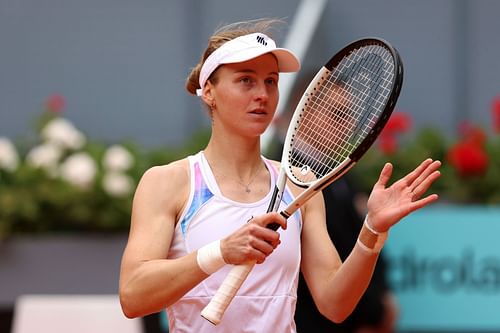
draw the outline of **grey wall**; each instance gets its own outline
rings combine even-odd
[[[208,37],[218,24],[260,17],[281,17],[291,21],[299,0],[262,1],[196,0],[177,1],[83,0],[0,0],[0,135],[15,138],[26,136],[46,97],[53,93],[63,93],[68,103],[66,116],[92,138],[113,141],[130,138],[148,145],[175,145],[208,122],[197,99],[184,92],[184,81],[190,68],[196,63]],[[500,2],[493,0],[422,0],[332,1],[327,6],[317,34],[315,47],[308,55],[303,68],[313,70],[333,53],[352,40],[366,36],[377,36],[387,39],[399,49],[405,64],[406,77],[398,108],[413,114],[416,126],[433,124],[452,134],[458,120],[469,117],[485,124],[489,122],[489,106],[493,97],[500,92],[500,64],[500,48],[498,42]],[[283,41],[284,29],[277,41]]]
[[[338,1],[330,1],[319,32],[317,45],[322,45],[321,49],[309,58],[319,62],[328,55],[353,40],[367,36],[378,36],[390,41],[399,51],[405,64],[405,80],[398,104],[399,109],[411,113],[416,127],[427,126],[436,126],[453,135],[458,122],[468,118],[487,125],[490,120],[490,103],[494,96],[500,94],[500,66],[497,59],[500,59],[500,45],[494,42],[499,40],[500,24],[498,17],[500,10],[500,2],[480,0],[476,1],[458,0],[440,1],[424,0],[406,1],[390,0],[378,1],[352,0],[348,2]]]
[[[206,39],[221,22],[229,22],[265,16],[292,17],[297,1],[271,2],[255,0],[234,6],[230,1],[189,1],[75,0],[22,0],[16,1],[0,0],[0,136],[23,137],[32,129],[32,122],[42,108],[44,99],[52,93],[62,93],[68,102],[66,115],[89,136],[110,141],[131,138],[150,145],[175,144],[204,124],[208,123],[197,99],[184,91],[184,81],[191,67],[195,65],[206,44]]]
[[[53,235],[42,237],[19,237],[0,241],[0,311],[12,306],[19,295],[30,294],[116,294],[118,290],[120,260],[127,241],[127,235],[100,235],[88,236],[68,235],[62,236]]]

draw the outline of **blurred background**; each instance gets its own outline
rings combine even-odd
[[[393,230],[385,251],[390,262],[390,280],[400,305],[399,332],[500,332],[500,257],[496,236],[500,231],[500,51],[498,42],[500,2],[493,0],[378,0],[325,1],[315,0],[242,1],[216,0],[197,1],[65,0],[0,0],[0,332],[10,332],[22,295],[108,295],[115,302],[121,254],[126,241],[132,195],[141,174],[152,165],[163,164],[202,149],[208,136],[209,120],[198,99],[185,92],[184,81],[206,46],[207,37],[221,24],[266,17],[283,18],[287,23],[273,35],[279,44],[291,47],[302,59],[302,71],[297,75],[283,74],[279,83],[285,86],[280,107],[282,113],[293,110],[294,96],[305,78],[349,42],[368,36],[381,37],[397,47],[405,66],[404,85],[393,117],[372,150],[352,171],[362,191],[369,191],[385,161],[394,162],[396,176],[404,173],[425,156],[443,160],[443,176],[433,190],[441,195],[441,203],[411,216]],[[281,131],[270,132],[264,149],[271,151],[282,135]],[[152,331],[157,317],[142,319],[142,329]]]

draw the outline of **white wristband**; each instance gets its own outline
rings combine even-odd
[[[364,250],[371,253],[379,253],[382,249],[388,236],[388,232],[379,232],[374,229],[368,222],[367,217],[364,222],[363,227],[357,240],[358,245]]]
[[[223,258],[220,247],[220,240],[218,240],[201,247],[197,252],[197,262],[201,270],[203,270],[206,274],[210,275],[218,270],[226,264]]]

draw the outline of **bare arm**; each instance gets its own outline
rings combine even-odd
[[[320,311],[333,322],[342,322],[353,310],[369,284],[379,254],[367,251],[357,243],[348,258],[342,263],[327,234],[322,197],[313,199],[306,207],[304,227],[302,237],[302,271],[312,295]],[[385,232],[393,225],[400,221],[404,216],[437,200],[437,195],[432,195],[419,199],[439,176],[438,169],[441,163],[426,160],[412,172],[389,187],[386,187],[392,172],[392,167],[389,163],[384,167],[368,201],[368,219],[372,228],[380,232]]]
[[[197,264],[197,251],[175,259],[166,259],[173,238],[176,221],[184,206],[188,195],[190,181],[187,161],[185,160],[167,166],[157,167],[148,170],[141,179],[134,198],[129,239],[123,255],[120,276],[120,299],[123,311],[127,317],[137,317],[157,312],[174,303],[208,276]],[[225,262],[235,264],[251,261],[263,262],[279,243],[279,233],[264,227],[269,223],[277,222],[286,229],[286,220],[277,214],[267,214],[255,218],[229,236],[221,240],[220,247]]]
[[[189,182],[188,173],[181,163],[172,165],[152,168],[145,173],[140,182],[134,198],[129,239],[123,255],[120,277],[120,297],[123,310],[128,317],[136,317],[155,312],[174,302],[206,277],[202,270],[198,266],[196,260],[196,253],[192,253],[182,258],[166,260],[174,232],[176,216],[180,212],[188,194]]]
[[[369,284],[378,256],[377,254],[368,253],[356,246],[343,264],[329,237],[326,226],[324,210],[318,208],[323,206],[323,199],[320,195],[316,198],[312,199],[305,210],[304,223],[302,234],[302,272],[315,302],[320,312],[334,322],[342,322],[353,310]]]

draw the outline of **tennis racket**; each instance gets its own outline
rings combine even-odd
[[[283,150],[280,171],[269,207],[268,212],[278,210],[287,179],[305,190],[290,203],[280,214],[287,219],[313,196],[344,174],[355,165],[374,142],[390,117],[400,93],[403,79],[403,65],[397,50],[384,40],[375,38],[366,38],[351,43],[335,55],[320,69],[306,89],[293,114],[287,133]],[[208,305],[202,310],[201,315],[216,326],[220,322],[226,309],[255,264],[255,263],[234,266]],[[275,230],[280,226],[276,224],[267,226]]]

